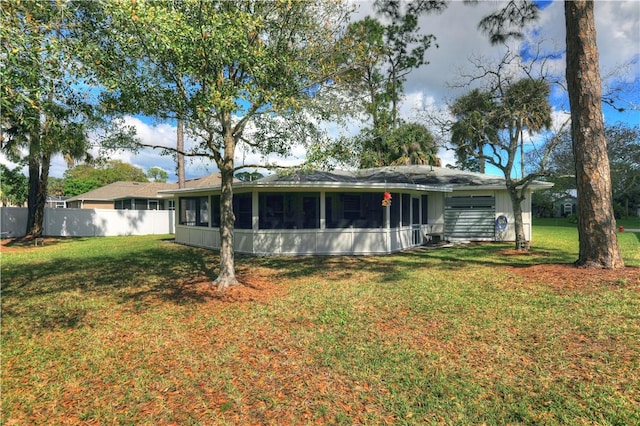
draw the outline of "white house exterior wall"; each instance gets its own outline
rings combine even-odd
[[[260,230],[256,231],[240,229],[234,230],[234,244],[236,252],[260,255],[301,255],[318,254],[322,255],[351,254],[383,254],[402,249],[401,241],[410,241],[410,230],[364,229],[351,229],[299,230]],[[220,249],[219,228],[210,228],[179,225],[176,230],[175,242],[203,248]],[[389,239],[394,241],[393,248],[389,248]]]
[[[432,234],[436,234],[442,236],[444,232],[444,203],[445,193],[429,193],[428,196],[428,215],[430,228],[429,233]]]
[[[507,219],[507,229],[503,239],[507,241],[515,241],[515,220],[512,207],[511,199],[507,191],[495,191],[496,211],[496,218],[501,215],[504,215]],[[525,200],[521,203],[522,213],[522,218],[526,241],[531,241],[532,233],[531,193],[531,191],[527,191]]]

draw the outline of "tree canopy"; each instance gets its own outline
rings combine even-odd
[[[343,38],[350,8],[339,1],[272,1],[250,1],[244,2],[188,0],[180,3],[169,1],[116,3],[108,1],[78,3],[84,17],[86,42],[91,49],[96,74],[107,90],[103,96],[104,105],[117,111],[170,116],[184,120],[186,130],[197,142],[183,154],[210,158],[220,171],[222,179],[221,212],[221,256],[219,276],[216,281],[221,289],[236,283],[234,267],[233,240],[232,181],[236,168],[234,156],[239,143],[257,152],[286,154],[294,142],[312,144],[324,138],[316,123],[332,114],[334,105],[323,101],[323,97],[348,69],[346,47]]]
[[[148,182],[148,178],[144,171],[140,168],[124,162],[120,160],[107,160],[107,162],[95,164],[85,164],[79,165],[65,171],[64,176],[67,179],[88,180],[92,180],[103,186],[114,182],[121,181]]]
[[[21,206],[26,202],[28,194],[28,181],[27,177],[23,175],[19,167],[12,169],[10,169],[3,164],[0,164],[0,196],[2,205],[9,206]]]
[[[147,170],[146,177],[150,180],[154,182],[161,182],[163,183],[167,181],[169,176],[167,172],[161,168],[159,167],[153,166],[155,167],[152,167]]]
[[[76,8],[69,2],[8,0],[3,2],[0,11],[0,37],[2,41],[2,66],[0,70],[0,91],[1,149],[13,162],[21,162],[27,165],[29,184],[27,234],[41,236],[45,202],[48,191],[49,173],[52,157],[61,153],[69,163],[88,157],[89,145],[89,132],[93,133],[94,142],[125,139],[131,136],[126,130],[112,126],[113,120],[104,120],[103,112],[97,105],[87,67],[86,46],[78,36],[80,26]]]
[[[109,160],[105,162],[94,164],[82,164],[69,169],[64,174],[64,196],[75,196],[109,184],[120,181],[148,182],[148,177],[142,169],[119,160]]]
[[[607,142],[607,149],[610,162],[612,192],[615,210],[619,214],[627,215],[629,205],[640,203],[640,127],[621,123],[614,124],[605,126],[605,135]],[[560,142],[551,154],[550,163],[551,180],[559,183],[558,187],[572,189],[576,189],[575,174],[575,159],[570,131],[563,131],[558,137]]]
[[[493,113],[497,110],[497,106],[493,99],[493,95],[488,92],[484,92],[479,89],[475,89],[465,95],[455,100],[450,109],[456,120],[451,129],[451,140],[455,148],[457,166],[465,170],[475,171],[485,173],[486,158],[484,154],[484,147],[498,139],[498,133],[501,126],[498,122],[498,117]]]
[[[405,9],[396,8],[392,1],[376,1],[376,12],[388,23],[384,24],[379,20],[368,16],[361,20],[353,23],[349,27],[349,39],[352,44],[351,53],[352,61],[355,65],[346,81],[350,90],[350,98],[358,105],[367,125],[355,139],[360,167],[369,167],[389,165],[404,155],[393,151],[400,149],[397,138],[399,127],[406,126],[402,133],[411,128],[415,129],[420,125],[404,123],[398,115],[407,76],[413,71],[427,64],[426,51],[435,44],[435,36],[422,34],[418,22],[420,14],[441,9],[445,2],[412,3]],[[422,154],[412,154],[414,159],[429,157],[436,161],[430,146],[427,150],[426,145],[433,142],[433,138],[429,137],[424,142],[424,147],[416,150]]]

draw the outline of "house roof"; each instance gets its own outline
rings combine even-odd
[[[66,202],[81,201],[111,201],[134,198],[141,199],[155,199],[166,198],[166,196],[158,192],[165,190],[178,190],[178,183],[140,182],[118,181],[73,197],[68,198]],[[220,174],[214,173],[200,178],[190,179],[185,181],[185,188],[192,189],[205,187],[210,188],[215,187],[220,185],[221,179]]]
[[[221,184],[221,175],[218,173],[214,173],[201,177],[185,180],[185,188],[189,189],[190,188],[215,187],[219,187]],[[178,185],[176,182],[175,186],[177,189]]]
[[[238,182],[233,185],[237,188],[269,187],[274,188],[344,188],[407,189],[415,189],[440,192],[450,192],[456,189],[505,189],[505,179],[498,176],[425,165],[410,165],[408,166],[391,166],[367,169],[322,171],[298,171],[271,175],[249,182]],[[549,188],[554,185],[548,182],[534,181],[528,186],[533,189]],[[174,190],[162,191],[168,193],[197,192],[189,188],[178,191]],[[205,189],[204,186],[197,189]]]

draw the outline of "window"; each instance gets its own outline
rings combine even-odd
[[[180,198],[180,209],[179,222],[181,225],[194,226],[203,226],[205,227],[209,225],[208,202],[208,197],[189,197],[187,198]]]
[[[285,213],[284,212],[284,195],[280,194],[259,194],[259,204],[260,208],[259,229],[282,229],[284,226]]]
[[[348,227],[361,228],[379,228],[383,226],[383,209],[382,204],[383,192],[368,192],[366,193],[327,193],[325,200],[325,215],[327,228],[344,228]]]
[[[114,203],[114,208],[118,210],[127,210],[131,209],[131,201],[130,199],[126,199],[124,200],[116,200]]]
[[[392,193],[392,202],[390,208],[390,228],[400,228],[400,215],[401,195],[398,193]]]
[[[199,201],[198,206],[199,213],[197,216],[197,226],[209,226],[209,206],[208,197],[201,197],[197,200]]]
[[[567,216],[573,214],[573,207],[572,203],[564,203],[563,208],[563,215]]]
[[[214,227],[220,227],[221,222],[220,215],[220,199],[221,199],[220,195],[214,195],[216,196],[212,196],[211,213],[211,226]]]
[[[159,210],[159,202],[156,200],[148,200],[148,210]]]
[[[428,195],[422,195],[421,198],[422,207],[421,222],[423,224],[428,224]]]
[[[133,209],[136,210],[147,210],[148,206],[148,200],[144,199],[137,199],[133,200]]]
[[[305,229],[316,229],[320,228],[320,221],[319,212],[320,198],[319,194],[315,195],[311,194],[307,194],[302,196],[302,219],[303,223],[302,227]]]
[[[402,194],[402,225],[405,226],[410,226],[411,224],[411,195],[409,194]]]
[[[263,193],[259,194],[259,210],[260,212],[259,223],[259,229],[316,229],[320,227],[319,218],[320,193],[302,193]]]
[[[420,198],[414,197],[411,198],[412,208],[412,225],[417,225],[421,223],[420,210]]]
[[[240,194],[234,195],[233,200],[233,209],[235,217],[235,222],[234,227],[240,229],[252,229],[252,193],[246,194]]]
[[[195,226],[196,224],[196,214],[197,208],[196,206],[197,202],[197,198],[180,198],[180,219],[179,221],[180,225]]]

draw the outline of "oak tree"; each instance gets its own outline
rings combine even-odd
[[[172,112],[182,119],[195,144],[181,154],[204,157],[214,162],[221,174],[220,268],[216,283],[221,290],[238,283],[235,276],[234,253],[233,175],[237,169],[234,157],[238,145],[243,144],[260,153],[287,153],[293,142],[312,143],[322,136],[316,125],[319,119],[327,118],[331,106],[320,102],[323,92],[338,80],[345,70],[342,38],[350,9],[340,1],[319,1],[311,3],[304,1],[248,1],[244,2],[187,0],[182,2],[169,1],[116,3],[107,1],[84,5],[84,13],[94,35],[87,43],[95,45],[93,55],[103,55],[95,71],[108,91],[104,97],[105,103],[117,109],[145,113],[149,107],[167,113]]]
[[[161,168],[155,166],[148,169],[146,175],[149,180],[153,182],[161,182],[163,183],[167,182],[168,178],[169,177],[167,172]]]

